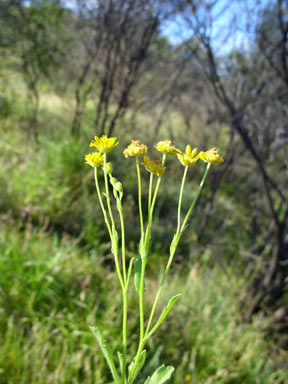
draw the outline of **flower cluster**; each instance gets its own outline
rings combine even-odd
[[[224,160],[218,153],[218,149],[216,148],[212,148],[205,152],[201,151],[199,154],[199,158],[204,161],[204,162],[214,164],[212,165],[216,166],[221,163],[225,161]]]
[[[96,136],[95,135],[94,140],[91,141],[90,146],[91,147],[95,147],[98,151],[102,153],[106,153],[110,152],[113,148],[119,144],[119,142],[115,143],[117,139],[118,138],[111,137],[113,138],[108,138],[107,135],[104,135],[99,138],[100,137]]]
[[[181,150],[175,147],[175,143],[169,140],[164,140],[166,141],[159,141],[155,146],[156,150],[162,153],[166,154],[170,154],[172,155],[177,154],[181,154]]]
[[[125,223],[122,204],[123,190],[122,183],[114,177],[112,163],[107,160],[107,153],[119,144],[116,137],[110,137],[104,135],[100,137],[95,136],[89,147],[94,147],[98,151],[85,155],[85,162],[94,168],[95,185],[100,205],[111,242],[111,252],[114,258],[115,265],[122,293],[123,306],[122,341],[123,353],[118,354],[121,372],[121,378],[112,358],[107,352],[108,348],[98,327],[91,327],[93,333],[101,347],[111,369],[111,373],[116,384],[125,383],[134,384],[144,363],[146,351],[144,349],[146,343],[155,332],[181,295],[176,295],[171,298],[168,305],[158,320],[154,324],[154,317],[159,298],[178,245],[207,177],[211,164],[215,166],[224,161],[218,153],[218,149],[214,148],[197,153],[197,148],[192,149],[188,144],[184,152],[177,148],[171,140],[160,141],[155,145],[155,149],[162,154],[162,159],[151,159],[147,154],[147,146],[138,140],[133,140],[123,152],[124,158],[135,157],[138,186],[138,203],[140,227],[139,252],[136,259],[131,257],[128,268],[127,261]],[[166,170],[165,163],[167,155],[175,155],[184,168],[178,203],[177,225],[169,249],[169,256],[166,267],[147,322],[144,309],[145,269],[149,254],[154,209],[162,178]],[[135,265],[135,288],[139,297],[139,344],[137,352],[128,369],[127,348],[128,296],[127,296],[133,265]],[[195,194],[188,210],[184,216],[181,215],[183,194],[188,168],[195,164],[198,160],[204,161],[207,165]],[[147,224],[143,214],[140,163],[139,158],[144,155],[141,165],[150,173],[149,186],[147,200]],[[156,382],[158,378],[168,380],[172,374],[174,367],[161,365],[146,382]],[[99,183],[98,167],[102,167],[103,172],[102,176],[104,183]],[[116,210],[112,209],[114,204],[120,219],[117,224],[115,217]],[[185,382],[190,382],[193,378],[189,374],[184,377]],[[153,174],[158,177],[157,182],[153,179]],[[121,232],[116,231],[120,225]]]
[[[138,156],[146,153],[147,151],[147,147],[145,144],[141,144],[140,141],[141,140],[132,140],[130,145],[125,149],[123,153],[125,157],[126,158],[134,156]]]
[[[197,154],[197,148],[192,149],[190,145],[186,146],[185,152],[183,152],[175,146],[175,143],[170,140],[163,141],[159,141],[155,146],[156,150],[161,153],[163,153],[163,156],[170,155],[176,155],[181,164],[185,167],[190,167],[196,163],[199,159],[205,162],[216,166],[224,161],[222,157],[218,153],[218,149],[215,148],[209,149],[205,152],[202,151]],[[100,137],[96,136],[91,142],[89,147],[94,147],[100,152],[96,152],[86,155],[85,158],[86,163],[93,167],[103,166],[103,154],[110,152],[115,147],[119,144],[116,137],[108,138],[106,134]],[[137,157],[147,153],[147,146],[139,141],[141,140],[132,140],[130,144],[123,152],[124,158],[133,157]],[[164,165],[161,160],[151,160],[148,156],[144,156],[144,159],[142,163],[146,170],[160,177],[164,175],[165,169]]]
[[[140,164],[144,166],[146,170],[158,176],[163,176],[164,173],[166,168],[161,164],[161,160],[151,160],[148,156],[144,156],[144,161]]]
[[[178,154],[177,156],[181,164],[184,166],[190,167],[191,166],[198,161],[199,157],[199,155],[196,156],[197,151],[197,147],[192,150],[190,145],[187,145],[186,148],[185,153]]]
[[[87,165],[88,164],[92,167],[98,167],[103,166],[103,155],[100,153],[95,152],[91,154],[87,154],[85,157],[85,161]]]

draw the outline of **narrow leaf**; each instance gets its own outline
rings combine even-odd
[[[114,363],[111,352],[98,327],[91,327],[90,328],[98,343],[101,348],[104,355],[111,371],[114,380],[116,384],[120,384],[120,380]]]
[[[142,263],[142,259],[140,255],[139,254],[136,260],[135,265],[134,280],[135,288],[138,294],[140,294],[141,277]],[[144,291],[146,290],[145,283],[144,281]]]
[[[134,280],[135,288],[138,294],[140,294],[140,288],[141,278],[141,274],[142,260],[140,255],[138,255],[136,260],[135,265]]]
[[[127,279],[127,285],[129,285],[130,278],[132,270],[133,263],[134,261],[134,257],[132,257],[129,264]]]
[[[152,335],[157,329],[161,324],[166,317],[173,306],[180,297],[182,295],[180,294],[173,296],[169,301],[168,303],[164,308],[158,320],[155,324],[154,326],[149,333],[148,332],[147,338],[151,337]]]
[[[173,254],[173,256],[175,252],[178,244],[178,235],[174,234],[173,239],[170,246],[170,254]]]
[[[144,384],[163,384],[169,380],[174,370],[174,367],[170,366],[166,367],[163,365],[162,365],[153,373],[152,377],[148,377]]]
[[[123,362],[123,356],[121,352],[117,351],[118,360],[119,360],[120,369],[122,372]]]
[[[139,243],[139,253],[141,257],[141,258],[145,258],[147,256],[145,247],[144,242],[144,236],[142,236]]]
[[[139,361],[134,374],[133,377],[132,379],[131,377],[131,382],[133,382],[138,375],[144,364],[146,359],[146,350],[143,350],[141,353]],[[129,378],[134,367],[135,359],[133,359],[133,360],[129,366],[128,368],[129,376]]]
[[[116,229],[113,229],[113,233],[112,246],[112,254],[115,256],[117,256],[118,252],[118,233]]]

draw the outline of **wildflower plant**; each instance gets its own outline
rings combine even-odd
[[[114,384],[133,384],[144,365],[146,357],[145,345],[157,330],[181,295],[178,294],[172,297],[164,308],[159,318],[155,321],[155,311],[178,245],[202,189],[212,163],[214,167],[224,161],[215,148],[197,154],[197,148],[192,149],[188,144],[184,153],[174,145],[173,141],[167,140],[158,142],[155,146],[156,150],[162,154],[162,159],[152,161],[147,155],[147,146],[138,140],[133,140],[123,153],[125,158],[134,157],[135,159],[138,184],[138,201],[140,228],[139,253],[136,258],[131,258],[128,265],[126,259],[125,226],[122,207],[123,189],[121,182],[113,176],[112,164],[107,161],[107,154],[118,145],[117,138],[109,138],[105,135],[101,137],[96,136],[89,146],[96,148],[98,152],[94,152],[85,156],[86,163],[94,168],[94,175],[97,194],[111,242],[111,250],[114,258],[116,270],[122,292],[123,304],[122,333],[122,351],[117,351],[120,369],[117,370],[112,354],[98,327],[90,327],[100,346],[110,368]],[[160,185],[166,169],[165,164],[167,155],[177,156],[184,169],[179,195],[177,221],[175,233],[171,242],[169,256],[149,317],[145,321],[144,312],[145,271],[149,255],[153,215]],[[130,284],[133,267],[134,269],[134,283],[139,299],[139,339],[138,348],[132,361],[127,362],[127,315],[128,305],[127,294]],[[198,160],[204,161],[207,165],[194,198],[183,220],[181,220],[182,206],[182,199],[187,173],[190,167],[196,164]],[[139,157],[145,155],[141,164],[150,174],[148,202],[147,224],[143,221],[141,175]],[[144,384],[162,384],[168,381],[174,371],[174,367],[161,365],[152,375],[147,378]],[[120,220],[120,241],[116,227],[111,204],[115,202]],[[103,170],[104,184],[104,191],[101,191],[99,181],[99,169]],[[153,183],[156,176],[157,182]]]

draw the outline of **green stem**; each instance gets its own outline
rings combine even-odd
[[[145,245],[146,253],[148,253],[149,244],[150,234],[153,216],[154,209],[156,201],[162,178],[162,176],[159,176],[157,181],[153,197],[152,202],[150,206],[150,208],[148,212],[148,222],[146,230],[145,239]],[[166,159],[166,154],[163,154],[162,162],[162,166],[164,166]]]
[[[207,163],[206,169],[203,176],[201,181],[194,199],[193,199],[192,203],[190,207],[182,224],[179,235],[181,236],[185,228],[187,222],[197,201],[198,199],[204,184],[210,168],[211,167],[211,163]],[[179,239],[180,241],[180,238]]]
[[[149,332],[154,315],[157,305],[162,289],[164,285],[164,283],[166,279],[166,271],[165,269],[164,275],[162,279],[161,283],[155,298],[151,312],[149,318],[145,333],[144,339],[147,340],[148,340]]]
[[[153,174],[151,171],[150,175],[149,186],[148,204],[148,213],[150,212],[151,204],[152,196],[153,180]]]
[[[160,186],[162,177],[161,176],[158,178],[153,197],[151,204],[153,177],[150,176],[149,194],[148,201],[148,220],[145,237],[145,242],[144,244],[146,252],[146,257],[141,259],[142,262],[141,267],[141,275],[140,286],[139,301],[140,323],[140,335],[138,349],[135,358],[135,360],[132,371],[129,377],[128,384],[132,384],[134,380],[134,376],[137,365],[138,365],[141,354],[146,342],[144,332],[145,332],[144,327],[144,282],[145,270],[149,245],[150,234],[153,216],[154,207],[155,207],[156,200]],[[166,159],[166,154],[163,154],[162,162],[162,166],[164,166]]]
[[[119,212],[121,225],[122,247],[122,253],[123,273],[125,284],[124,288],[124,284],[119,267],[117,254],[114,255],[117,273],[119,278],[122,289],[123,303],[123,350],[122,377],[122,384],[126,384],[126,362],[127,340],[127,292],[126,277],[125,254],[125,232],[123,216],[122,209],[121,205]],[[104,174],[106,193],[107,204],[113,229],[112,231],[109,221],[106,210],[104,206],[98,180],[97,167],[94,168],[94,175],[96,188],[98,197],[100,204],[108,230],[110,236],[111,242],[116,242],[115,233],[115,224],[113,218],[110,201],[107,174],[105,171],[106,167],[106,153],[104,156]]]
[[[111,241],[112,243],[112,233],[110,224],[108,219],[106,210],[103,203],[102,196],[100,190],[98,179],[97,171],[97,167],[95,167],[94,170],[94,176],[97,193],[100,204],[103,214],[106,225],[107,226]]]
[[[118,206],[118,210],[120,218],[121,228],[122,253],[122,260],[123,278],[125,287],[122,291],[123,301],[123,322],[122,327],[123,333],[122,331],[123,340],[122,367],[122,384],[126,384],[126,365],[127,343],[127,290],[128,288],[126,270],[126,264],[125,241],[125,229],[123,216],[122,205],[120,199]]]
[[[122,360],[123,358],[122,367],[122,384],[126,384],[126,363],[127,343],[127,286],[126,288],[122,290],[123,298],[123,340],[123,353]]]
[[[138,181],[138,198],[139,212],[141,231],[141,238],[144,234],[144,226],[143,222],[142,205],[141,188],[141,178],[139,162],[138,156],[136,156],[136,165]]]
[[[144,335],[144,280],[145,272],[146,258],[142,258],[141,261],[141,277],[140,282],[139,303],[139,308],[140,324],[140,328],[139,347],[142,342]],[[144,236],[144,227],[142,209],[141,187],[141,178],[138,155],[137,157],[136,155],[136,164],[138,180],[138,197],[139,211],[141,230],[141,238],[145,237]]]
[[[134,382],[134,378],[135,372],[141,356],[141,354],[145,345],[145,341],[143,340],[139,345],[137,353],[135,358],[135,362],[134,362],[132,371],[129,376],[128,383],[128,384],[132,384]]]
[[[106,169],[106,159],[107,155],[108,154],[104,153],[104,162],[103,166],[106,194],[106,198],[108,209],[109,214],[112,226],[112,242],[114,250],[113,252],[115,261],[116,269],[120,283],[120,284],[123,290],[124,288],[124,283],[119,265],[118,254],[118,244],[114,219],[111,207],[108,180]]]
[[[144,337],[144,279],[146,262],[147,258],[142,258],[141,261],[142,262],[141,267],[141,277],[140,284],[139,301],[139,305],[140,327],[140,335],[138,349],[136,354],[134,363],[132,371],[129,376],[128,384],[132,384],[134,380],[135,371],[140,359],[141,353],[143,349],[145,344]]]
[[[178,234],[180,229],[181,213],[182,198],[183,194],[184,186],[187,173],[188,167],[187,165],[184,170],[184,173],[182,179],[181,187],[179,196],[178,209],[178,213],[177,228],[176,233]]]
[[[127,285],[126,264],[126,260],[125,233],[125,227],[124,223],[122,205],[120,200],[119,206],[119,210],[118,208],[120,218],[121,232],[122,251],[122,261],[123,277],[125,285],[125,286]]]
[[[139,301],[140,321],[140,339],[141,343],[144,337],[144,281],[146,262],[147,258],[142,258],[141,261],[142,261],[141,268],[141,275],[140,288]]]
[[[211,164],[208,163],[205,171],[195,196],[187,213],[180,230],[180,232],[177,227],[176,237],[172,240],[176,242],[175,245],[170,253],[170,256],[165,269],[161,282],[159,289],[156,295],[152,309],[149,318],[144,338],[145,342],[149,337],[149,331],[158,302],[159,298],[165,282],[172,262],[179,242],[184,231],[187,222],[198,199],[204,184],[210,168]],[[182,190],[182,185],[181,188]]]
[[[110,198],[109,188],[108,181],[107,173],[106,171],[107,155],[108,154],[104,153],[104,162],[103,166],[105,185],[106,199],[111,222],[112,224],[112,233],[114,233],[115,229],[115,224],[113,215],[111,207]]]

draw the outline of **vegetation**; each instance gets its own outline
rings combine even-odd
[[[226,161],[211,173],[175,255],[175,262],[169,273],[169,282],[160,299],[157,315],[175,293],[183,293],[175,311],[169,314],[158,330],[158,334],[147,343],[146,363],[137,380],[141,383],[162,363],[176,367],[170,383],[287,384],[287,319],[288,315],[287,268],[288,243],[287,172],[287,4],[283,1],[236,2],[224,1],[184,1],[101,0],[94,3],[78,0],[72,8],[61,2],[52,0],[19,1],[5,0],[0,3],[0,133],[0,215],[0,384],[73,383],[109,383],[113,379],[89,327],[98,324],[115,357],[121,348],[122,301],[114,268],[110,241],[96,196],[92,170],[83,163],[88,144],[95,135],[113,133],[121,143],[111,152],[114,174],[127,187],[122,201],[126,227],[127,260],[137,256],[140,233],[138,216],[138,192],[135,183],[135,165],[126,159],[125,167],[120,167],[118,160],[131,139],[139,139],[152,149],[155,142],[171,138],[183,152],[187,143],[204,151],[216,145]],[[145,308],[151,308],[166,264],[177,217],[181,165],[169,159],[156,204],[144,298]],[[127,361],[131,361],[138,345],[138,295],[132,284],[128,292],[129,311]],[[187,178],[182,203],[183,211],[187,211],[199,185],[203,169],[195,167]],[[142,172],[143,203],[148,198],[149,177]]]
[[[7,218],[5,225],[1,227],[1,287],[2,291],[1,328],[1,383],[105,383],[110,377],[103,358],[88,327],[97,322],[110,342],[111,349],[115,352],[119,349],[121,322],[119,312],[121,301],[115,274],[107,268],[107,257],[103,257],[103,247],[97,248],[95,252],[87,252],[74,240],[65,235],[61,237],[47,233],[43,228],[34,229],[28,224],[22,224],[15,228],[14,222]],[[177,267],[171,281],[161,300],[162,306],[175,291],[184,293],[177,311],[168,317],[168,322],[163,323],[158,337],[149,342],[147,366],[139,379],[143,379],[163,360],[177,367],[172,383],[190,382],[208,383],[284,383],[287,377],[287,370],[275,367],[286,359],[271,342],[266,340],[259,324],[264,320],[258,317],[250,324],[242,324],[235,295],[241,290],[244,282],[232,267],[224,271],[217,265],[212,269],[195,262],[192,268]],[[135,307],[131,309],[128,331],[131,336],[131,347],[136,348],[137,339],[135,331],[138,327],[136,291],[130,289],[128,299]],[[146,281],[147,289],[146,302],[151,305],[157,288],[157,276]],[[159,273],[164,265],[162,258]]]

